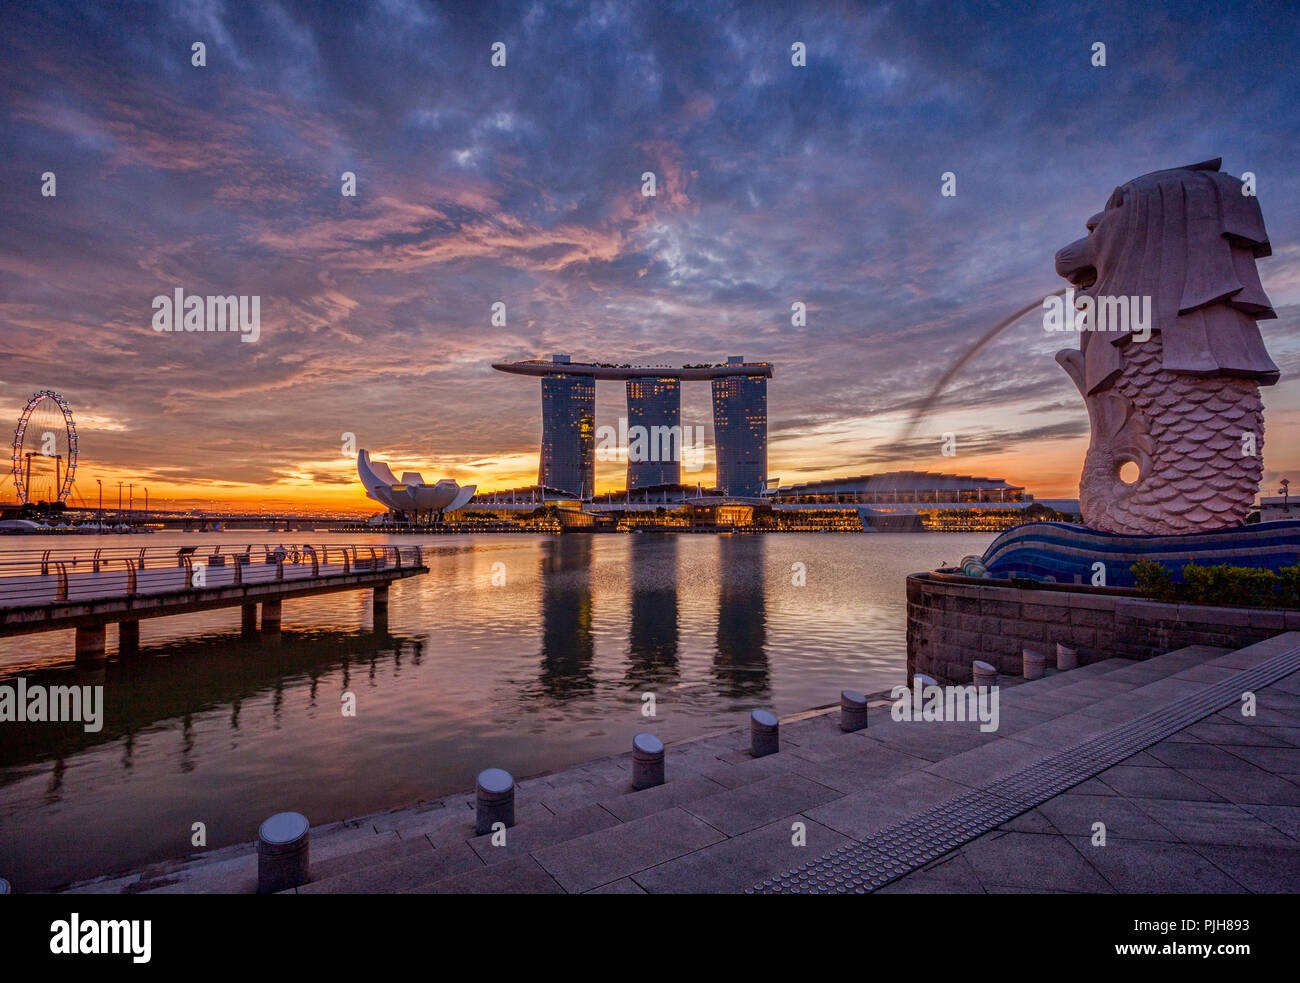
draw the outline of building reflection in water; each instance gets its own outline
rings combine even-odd
[[[717,639],[713,671],[720,695],[731,698],[763,696],[769,691],[770,682],[766,650],[766,621],[764,561],[766,537],[759,535],[717,536],[719,591]]]
[[[121,740],[121,767],[126,771],[133,766],[137,734],[148,732],[173,719],[179,723],[178,760],[181,773],[194,769],[200,750],[194,718],[221,705],[230,707],[228,730],[238,732],[243,702],[269,696],[273,726],[279,727],[286,690],[306,680],[342,675],[345,690],[349,664],[360,659],[375,665],[379,659],[392,663],[402,651],[418,659],[425,641],[418,639],[329,630],[285,634],[281,644],[271,647],[223,636],[183,640],[147,649],[139,657],[94,669],[65,665],[22,671],[29,686],[103,685],[103,729],[90,733],[77,721],[14,729],[0,745],[0,769],[26,766],[44,761],[53,761],[51,795],[60,793],[65,759],[94,747]],[[14,677],[0,675],[0,684],[13,686]]]
[[[678,602],[678,538],[674,535],[630,535],[629,552],[631,601],[627,681],[637,687],[670,684],[678,680],[679,615]]]
[[[553,537],[543,542],[541,565],[541,600],[542,646],[539,680],[541,692],[552,698],[564,700],[587,695],[595,690],[591,573],[593,543],[590,535],[572,534]]]

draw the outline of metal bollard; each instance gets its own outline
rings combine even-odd
[[[1026,648],[1022,650],[1023,664],[1023,677],[1027,680],[1036,680],[1042,678],[1045,672],[1046,658],[1045,654]]]
[[[866,728],[868,724],[867,709],[867,698],[862,694],[855,691],[846,689],[841,691],[840,700],[840,727],[842,731],[853,732]]]
[[[258,841],[258,894],[270,894],[300,886],[309,881],[309,823],[301,813],[285,812],[273,815],[260,826]]]
[[[751,752],[754,757],[761,757],[779,752],[779,723],[777,717],[769,711],[757,709],[751,712]]]
[[[481,835],[491,832],[493,824],[501,822],[508,828],[515,826],[514,793],[514,780],[510,773],[498,768],[489,768],[479,773],[477,780],[476,797],[476,833]]]
[[[972,668],[974,685],[978,688],[990,687],[997,685],[997,669],[985,661],[975,660]]]
[[[662,785],[665,780],[665,755],[663,742],[649,733],[640,733],[635,736],[633,742],[633,787],[640,790]]]
[[[1058,642],[1056,647],[1057,665],[1058,671],[1067,671],[1077,668],[1078,664],[1078,654],[1077,649],[1067,647]]]

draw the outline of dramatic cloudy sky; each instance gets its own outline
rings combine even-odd
[[[1063,343],[1031,318],[973,362],[910,442],[899,440],[905,418],[948,365],[993,322],[1058,287],[1051,259],[1120,183],[1147,171],[1223,156],[1225,171],[1254,171],[1275,254],[1260,269],[1281,318],[1261,325],[1285,380],[1267,392],[1266,488],[1300,467],[1294,434],[1300,421],[1300,111],[1300,14],[1294,4],[631,3],[174,2],[119,4],[42,2],[8,8],[0,47],[0,415],[14,419],[34,389],[64,391],[81,421],[81,493],[125,479],[150,486],[152,500],[364,503],[340,446],[345,431],[393,465],[497,488],[536,481],[540,401],[536,381],[492,372],[490,361],[568,351],[578,358],[652,364],[723,360],[730,353],[772,360],[770,473],[787,481],[905,467],[1002,475],[1042,496],[1074,495],[1088,428],[1083,404],[1050,355]],[[179,286],[191,293],[260,295],[262,339],[153,332],[151,298]],[[598,423],[617,424],[624,393],[611,383],[598,391]],[[707,386],[686,389],[684,423],[709,424]],[[600,468],[602,488],[622,485],[618,464]],[[942,431],[958,435],[957,457],[939,455]],[[1107,44],[1107,67],[1089,65],[1093,41]],[[339,194],[343,171],[357,173],[357,197]],[[658,197],[641,196],[642,172],[658,175]],[[792,302],[808,305],[807,326],[790,326]],[[956,172],[957,197],[940,196],[943,172]],[[790,65],[794,41],[807,44],[807,68]],[[494,41],[507,44],[507,67],[490,66]],[[493,302],[507,304],[507,326],[490,325]],[[57,197],[39,194],[45,171],[56,173]],[[207,67],[191,66],[193,42],[206,44]]]

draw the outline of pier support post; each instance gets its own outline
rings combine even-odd
[[[855,691],[846,689],[841,691],[840,704],[840,727],[843,732],[853,732],[866,728],[868,724],[867,714],[868,708],[866,696]]]
[[[632,783],[635,789],[641,790],[665,784],[665,753],[663,743],[656,736],[646,733],[639,733],[633,739],[633,774]]]
[[[106,627],[103,623],[93,626],[75,628],[75,658],[77,662],[99,662],[105,659],[106,639]]]
[[[372,623],[374,632],[387,632],[388,620],[389,585],[385,583],[376,585],[372,590]]]
[[[494,824],[501,822],[508,828],[515,826],[514,795],[514,780],[510,773],[498,768],[488,768],[478,775],[476,786],[476,831],[478,835],[490,833]]]
[[[139,621],[134,619],[129,621],[122,621],[118,623],[118,656],[128,656],[138,654],[139,648]]]
[[[294,812],[274,814],[260,826],[258,840],[258,894],[269,894],[297,887],[309,881],[309,824],[304,815]]]
[[[779,723],[777,717],[767,710],[757,709],[751,712],[751,753],[755,758],[777,753],[779,749]]]
[[[255,637],[257,633],[257,605],[255,604],[245,604],[241,606],[241,635],[245,638]]]
[[[278,642],[280,638],[282,601],[278,600],[267,600],[262,603],[262,610],[261,631],[264,641]]]

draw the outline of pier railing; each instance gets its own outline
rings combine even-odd
[[[324,576],[423,566],[422,549],[419,545],[282,544],[230,544],[190,546],[114,547],[0,550],[0,608],[187,589],[193,587],[235,585],[318,578]]]

